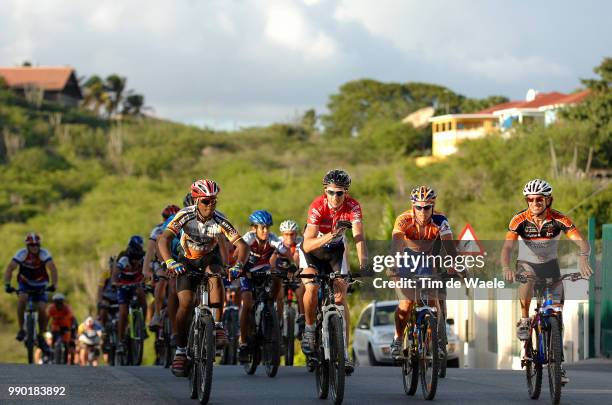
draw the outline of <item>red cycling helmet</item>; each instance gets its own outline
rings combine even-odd
[[[37,234],[32,232],[27,234],[24,241],[26,245],[40,245],[41,241],[41,237]]]
[[[174,205],[169,205],[165,207],[162,212],[162,216],[164,219],[168,219],[171,216],[176,214],[180,209],[178,206]]]
[[[201,179],[194,182],[191,187],[191,194],[194,199],[209,197],[214,197],[220,192],[220,188],[217,183],[213,180],[209,179]]]

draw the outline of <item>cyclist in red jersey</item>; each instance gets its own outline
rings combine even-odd
[[[314,199],[310,206],[303,244],[299,249],[300,259],[300,266],[303,274],[316,274],[322,271],[330,271],[345,273],[349,273],[349,267],[345,255],[345,239],[344,234],[347,229],[343,224],[350,223],[355,242],[361,272],[366,269],[368,257],[362,220],[362,213],[360,205],[356,200],[348,196],[348,192],[351,182],[350,176],[343,170],[333,169],[323,177],[324,194]],[[302,342],[302,350],[308,356],[315,351],[316,314],[318,290],[317,282],[307,279],[302,279],[305,286],[304,307],[306,324]],[[346,281],[339,279],[335,281],[336,303],[344,305],[344,318],[346,326],[346,336],[348,336],[350,315],[346,296],[348,288]],[[345,364],[349,375],[353,370],[353,364],[348,357]]]
[[[25,337],[26,333],[23,328],[24,314],[29,295],[38,308],[39,336],[38,343],[41,348],[48,348],[41,333],[45,330],[47,323],[46,307],[47,299],[47,291],[52,292],[56,289],[58,278],[57,269],[50,253],[47,249],[41,248],[41,237],[35,233],[28,233],[25,238],[26,247],[16,252],[6,269],[4,279],[6,293],[12,293],[16,291],[11,285],[13,270],[20,269],[17,276],[19,296],[17,310],[17,317],[19,329],[16,339],[22,341]],[[51,274],[51,282],[49,285],[49,277],[48,270]]]

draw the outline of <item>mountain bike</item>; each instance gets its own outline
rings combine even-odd
[[[145,335],[145,324],[143,312],[135,290],[141,286],[137,285],[120,286],[120,288],[124,288],[131,289],[131,296],[128,308],[128,313],[127,332],[125,335],[125,347],[127,350],[122,353],[115,352],[115,362],[119,365],[141,365],[143,356]]]
[[[171,322],[167,312],[167,307],[164,305],[161,310],[160,315],[162,326],[156,330],[155,348],[156,352],[156,364],[167,368],[171,365],[172,360],[174,356],[174,351],[171,345],[171,337],[172,333]]]
[[[530,280],[535,280],[534,294],[537,298],[535,313],[530,322],[529,337],[524,343],[524,353],[520,364],[526,371],[526,377],[528,392],[531,399],[539,398],[542,382],[543,366],[547,364],[551,400],[552,404],[558,404],[561,396],[561,365],[563,361],[563,353],[562,338],[563,330],[562,309],[561,305],[554,303],[552,290],[566,279],[573,281],[581,280],[583,276],[579,273],[572,273],[561,276],[559,279],[544,278],[523,274],[516,274],[515,279],[522,283],[526,283]]]
[[[401,365],[404,389],[407,395],[414,395],[417,389],[420,376],[422,393],[426,400],[433,400],[436,394],[440,365],[438,331],[437,309],[435,304],[437,289],[432,289],[419,288],[415,290],[415,295],[419,295],[414,301],[408,322],[404,330],[402,338],[401,358],[398,359]],[[433,280],[440,280],[439,276],[421,276],[413,275],[414,279],[423,278]]]
[[[284,301],[281,334],[281,346],[283,349],[284,362],[286,366],[293,366],[295,352],[295,322],[297,314],[296,305],[297,307],[297,302],[295,292],[299,286],[298,281],[286,279],[283,280],[284,296]]]
[[[27,304],[24,314],[24,324],[26,334],[24,341],[27,351],[28,364],[34,363],[34,354],[35,348],[38,344],[40,332],[38,330],[38,310],[34,303],[32,294],[39,292],[39,290],[27,290],[23,291],[15,290],[15,294],[25,293],[28,295]]]
[[[197,289],[196,298],[196,304],[190,326],[187,347],[187,357],[191,360],[191,365],[189,373],[190,391],[191,397],[193,399],[197,398],[200,403],[204,404],[208,403],[210,396],[212,384],[213,366],[216,354],[215,329],[214,315],[209,302],[209,279],[221,276],[215,274],[190,272],[186,274],[190,277],[197,277],[200,281]]]
[[[283,278],[283,272],[273,271],[270,266],[264,265],[252,268],[246,272],[246,277],[250,278],[253,288],[254,301],[250,316],[250,332],[247,341],[249,349],[249,361],[243,365],[246,373],[250,375],[254,374],[260,362],[265,366],[267,377],[276,377],[280,363],[280,330],[276,310],[274,306],[274,299],[271,295],[273,278]]]
[[[100,309],[106,309],[108,318],[105,323],[102,347],[102,352],[108,354],[108,363],[110,366],[121,365],[121,357],[117,354],[118,334],[118,316],[119,306],[116,302],[111,304],[99,304]]]
[[[347,280],[351,285],[352,279],[351,274],[342,274],[338,272],[332,272],[327,274],[298,274],[297,278],[317,280],[320,284],[316,318],[316,327],[315,342],[316,352],[307,358],[308,368],[314,368],[317,394],[320,399],[327,399],[331,387],[332,398],[335,404],[341,404],[344,396],[345,382],[345,362],[348,357],[346,341],[344,330],[344,307],[335,303],[334,281],[338,279]]]

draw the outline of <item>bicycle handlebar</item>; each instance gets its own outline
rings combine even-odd
[[[547,285],[552,285],[561,281],[568,279],[573,282],[583,279],[582,274],[578,272],[573,272],[575,273],[570,273],[563,275],[557,280],[547,283]],[[534,275],[519,273],[515,273],[515,280],[521,283],[525,284],[530,280],[534,280],[539,281],[537,280],[545,281],[547,278],[541,278]]]

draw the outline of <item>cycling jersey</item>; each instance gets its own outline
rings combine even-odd
[[[510,222],[509,226],[509,230],[506,235],[506,240],[519,240],[519,251],[517,260],[532,263],[544,263],[557,259],[557,253],[558,241],[562,232],[568,235],[578,232],[571,219],[558,211],[548,208],[546,211],[546,217],[539,229],[528,208],[515,215]]]
[[[404,212],[397,217],[395,221],[392,233],[402,235],[408,247],[412,250],[429,253],[437,247],[435,241],[439,240],[441,236],[448,235],[452,233],[450,225],[445,215],[439,212],[434,211],[429,222],[425,224],[419,224],[414,216],[412,209]]]
[[[312,225],[317,225],[319,228],[319,236],[329,233],[333,231],[338,221],[349,221],[354,224],[362,221],[362,211],[359,203],[354,199],[348,196],[344,200],[342,205],[336,210],[332,209],[329,205],[326,195],[321,195],[313,200],[309,208],[307,224]],[[342,234],[332,240],[329,244],[343,243],[344,235]]]
[[[199,259],[211,252],[218,244],[218,239],[221,233],[226,236],[230,243],[234,243],[240,238],[240,234],[226,218],[216,210],[209,219],[204,220],[199,213],[196,205],[181,209],[168,224],[166,229],[170,230],[174,235],[180,237],[180,244],[186,258],[191,259]]]
[[[48,274],[46,268],[47,263],[52,260],[52,256],[48,250],[40,248],[38,254],[31,254],[26,247],[16,252],[12,260],[19,265],[19,272],[17,277],[19,284],[25,284],[31,287],[42,287],[46,286],[49,280]]]
[[[158,224],[152,229],[152,230],[149,237],[150,240],[156,241],[163,231],[165,227],[166,222]]]
[[[61,311],[54,303],[49,306],[47,311],[48,317],[52,321],[51,328],[52,332],[56,332],[62,329],[71,329],[73,322],[74,317],[72,310],[69,305],[63,304]]]
[[[120,257],[116,264],[116,266],[119,271],[117,281],[120,285],[124,285],[141,283],[144,278],[142,271],[142,260],[139,260],[136,264],[132,266],[129,259],[126,255],[120,255]]]
[[[255,231],[249,231],[242,238],[249,247],[250,251],[247,263],[246,269],[265,264],[268,264],[273,253],[277,252],[284,255],[288,249],[283,243],[281,239],[276,236],[275,234],[270,232],[267,240],[263,242],[258,239]]]

